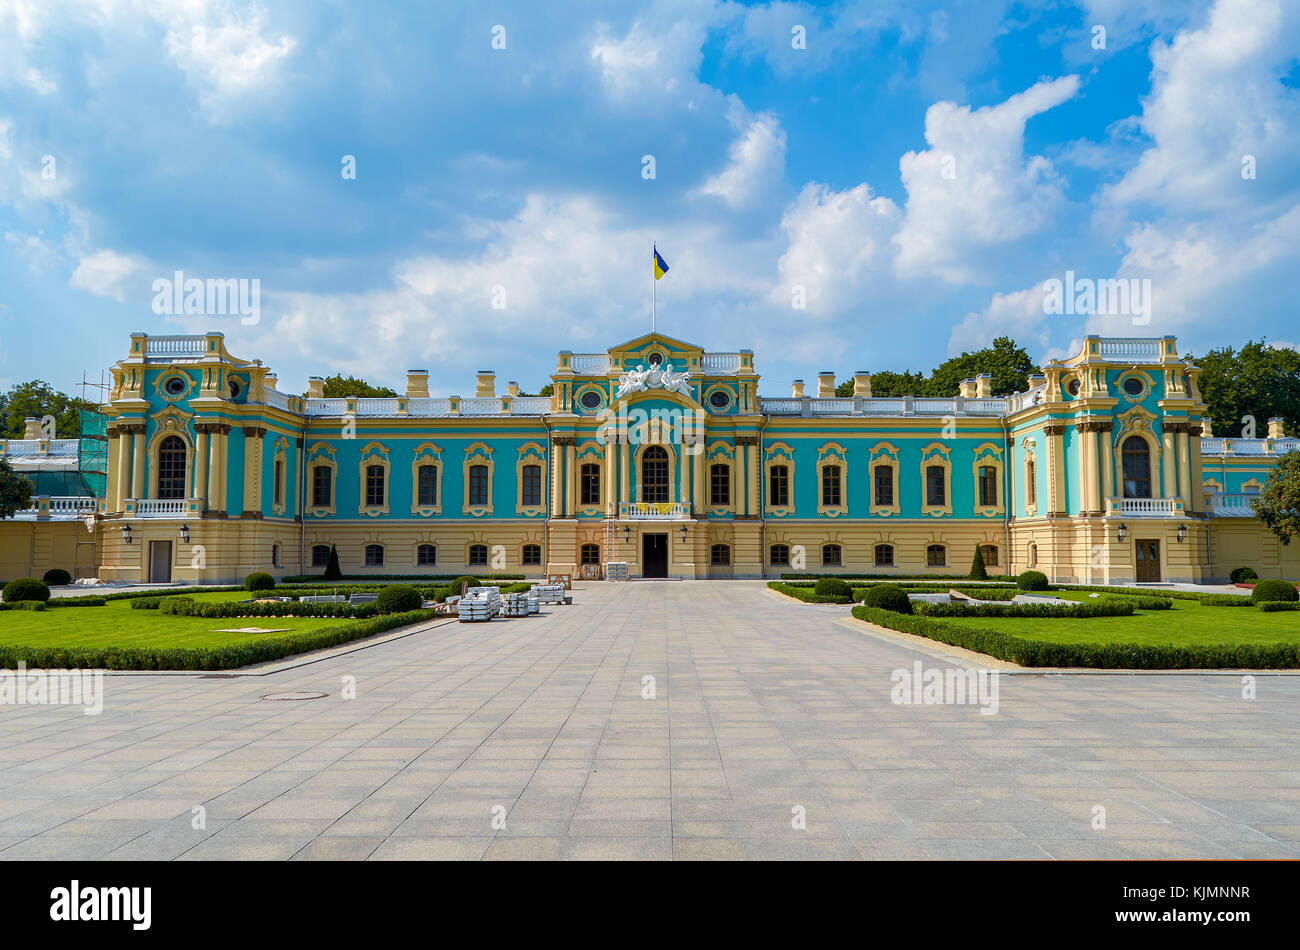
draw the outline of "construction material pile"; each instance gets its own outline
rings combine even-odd
[[[502,612],[502,600],[499,587],[470,587],[457,604],[460,622],[469,622],[488,621]]]
[[[537,596],[539,604],[565,604],[565,595],[564,585],[556,584],[534,584],[530,591]]]

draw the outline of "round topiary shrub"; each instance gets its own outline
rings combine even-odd
[[[386,614],[399,613],[421,609],[423,600],[419,592],[412,586],[399,584],[386,586],[379,594],[375,602],[375,606],[379,614]]]
[[[71,574],[65,570],[56,568],[48,571],[44,574],[43,579],[44,583],[51,586],[65,586],[71,584],[72,580]]]
[[[904,614],[912,614],[911,602],[906,592],[899,585],[889,584],[870,585],[866,590],[863,602],[865,606],[883,609]]]
[[[1252,602],[1294,602],[1300,599],[1300,593],[1292,582],[1279,580],[1263,580],[1256,584],[1251,595]]]
[[[1023,590],[1032,590],[1039,591],[1049,589],[1049,582],[1047,577],[1044,573],[1034,570],[1028,570],[1018,575],[1016,581],[1017,587]]]
[[[462,575],[454,580],[451,584],[453,595],[460,595],[462,591],[462,581],[467,584],[466,590],[478,586],[484,586],[483,579],[470,575]]]
[[[34,601],[47,602],[50,597],[49,586],[43,582],[32,578],[23,578],[10,581],[3,588],[2,596],[4,602]]]
[[[1258,579],[1257,573],[1251,567],[1240,567],[1233,570],[1230,575],[1230,581],[1234,584],[1244,583]]]
[[[275,586],[275,580],[269,573],[261,572],[254,572],[246,576],[244,583],[245,590],[254,591],[272,590]]]
[[[819,578],[814,587],[814,593],[819,596],[830,596],[852,598],[852,590],[849,584],[840,578],[830,577]]]

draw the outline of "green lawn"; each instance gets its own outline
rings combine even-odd
[[[158,610],[132,610],[128,599],[108,601],[103,607],[52,607],[40,612],[18,610],[0,611],[0,645],[35,647],[104,647],[207,648],[244,643],[277,635],[261,634],[216,633],[220,629],[253,627],[301,632],[350,622],[336,618],[278,618],[272,617],[202,618],[161,615]],[[247,600],[251,597],[245,590],[188,595],[199,601]]]
[[[971,618],[943,617],[942,623],[1002,632],[1010,635],[1052,643],[1127,644],[1142,646],[1264,645],[1300,643],[1300,611],[1265,613],[1254,607],[1228,607],[1206,606],[1196,601],[1175,599],[1172,610],[1138,611],[1131,616],[1081,619],[1056,619],[975,617]],[[1085,602],[1094,600],[1085,591],[1050,591],[1046,595]],[[1159,596],[1159,591],[1142,591],[1144,595]],[[1125,595],[1101,595],[1121,599]]]

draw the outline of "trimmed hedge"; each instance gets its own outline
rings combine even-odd
[[[7,610],[23,610],[42,611],[47,608],[47,602],[38,600],[21,600],[23,601],[4,602],[0,602],[0,611]]]
[[[1162,599],[1196,600],[1206,606],[1225,606],[1238,607],[1251,606],[1251,599],[1243,595],[1208,593],[1174,590],[1160,590],[1158,597]],[[1118,594],[1131,597],[1151,597],[1150,592],[1137,588],[1068,584],[1056,584],[1051,588],[1055,590],[1072,590],[1092,592]]]
[[[1140,646],[1125,644],[1085,644],[1051,643],[1018,637],[996,631],[951,624],[930,617],[912,616],[863,606],[853,607],[852,614],[855,618],[887,628],[924,637],[1030,667],[1081,667],[1113,669],[1263,668],[1300,668],[1300,645],[1290,644],[1181,647],[1172,645]]]
[[[434,618],[435,614],[430,609],[371,618],[347,624],[253,640],[244,643],[212,648],[157,648],[89,647],[85,648],[0,646],[0,668],[14,669],[23,661],[28,668],[67,669],[183,670],[224,670],[279,659],[287,656],[335,646]]]
[[[45,602],[50,599],[50,591],[48,585],[41,581],[31,578],[20,578],[8,582],[3,588],[2,597],[4,602],[38,601]]]
[[[955,603],[937,604],[919,602],[913,605],[913,612],[928,617],[997,617],[1075,619],[1092,619],[1102,617],[1131,616],[1136,608],[1133,603],[1117,600],[1106,600],[1095,603],[1072,603],[1060,605],[1044,604],[979,604],[971,605]]]
[[[263,572],[254,572],[247,575],[244,582],[244,588],[250,591],[260,591],[275,589],[275,580],[271,574]]]
[[[1264,580],[1256,583],[1250,596],[1250,600],[1255,603],[1266,602],[1295,602],[1300,600],[1300,593],[1292,582],[1279,580]]]
[[[408,585],[391,585],[380,592],[374,605],[378,613],[383,615],[421,609],[424,600],[421,595],[415,588]]]
[[[335,579],[328,579],[320,575],[301,575],[287,576],[281,579],[281,584],[319,583],[325,580],[338,580],[368,582],[399,581],[416,582],[427,584],[436,582],[445,585],[451,581],[460,579],[460,576],[419,574],[415,575],[380,575],[365,574],[361,575],[342,575]],[[505,580],[521,581],[527,579],[525,574],[488,574],[469,577],[478,585],[482,586],[485,582]]]
[[[863,603],[870,607],[892,611],[902,614],[912,614],[914,606],[910,600],[907,593],[901,586],[886,584],[874,586],[865,590]]]
[[[1251,567],[1240,567],[1231,571],[1230,576],[1230,581],[1235,584],[1244,583],[1258,579],[1257,573]]]
[[[781,580],[794,581],[814,581],[823,577],[834,577],[846,580],[925,581],[933,583],[946,580],[959,581],[967,581],[971,579],[968,575],[922,574],[874,574],[852,573],[823,574],[804,572],[787,572],[780,575]],[[1009,583],[1016,579],[1008,575],[990,575],[989,580]]]
[[[350,619],[375,617],[379,612],[375,604],[278,602],[199,602],[189,597],[172,597],[163,599],[158,608],[162,615],[223,619],[228,618],[267,617],[346,618]]]
[[[1047,576],[1042,572],[1034,570],[1026,570],[1016,577],[1016,583],[1019,588],[1023,590],[1041,591],[1048,590],[1050,586]]]
[[[50,586],[66,586],[71,584],[72,580],[71,574],[67,571],[62,569],[55,568],[49,570],[43,575],[43,582]]]
[[[815,581],[814,593],[821,596],[833,596],[844,597],[852,599],[853,595],[852,589],[848,583],[842,579],[835,577],[826,577]]]
[[[1261,612],[1274,612],[1283,611],[1300,610],[1300,602],[1270,601],[1263,601],[1257,605]]]
[[[816,594],[813,588],[808,586],[797,587],[777,581],[768,582],[768,587],[777,592],[801,601],[805,603],[847,604],[853,602],[849,596],[831,595],[822,595]]]

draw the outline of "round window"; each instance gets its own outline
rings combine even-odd
[[[177,376],[171,376],[166,379],[163,384],[163,388],[166,393],[172,396],[178,396],[184,393],[188,388],[187,382],[183,377]]]
[[[657,366],[661,364],[663,360],[663,355],[657,352],[653,352],[648,355],[647,362],[652,366]]]
[[[709,401],[711,406],[717,409],[724,409],[730,404],[731,400],[730,395],[724,390],[715,390],[710,394]]]
[[[1076,379],[1071,381],[1068,385],[1068,391],[1071,396],[1077,396],[1080,390],[1080,381]]]
[[[1145,389],[1145,384],[1139,377],[1129,376],[1123,382],[1123,389],[1128,395],[1136,397],[1141,395]]]
[[[587,409],[594,409],[599,407],[602,401],[600,393],[594,390],[587,390],[582,393],[579,398],[580,404]]]

